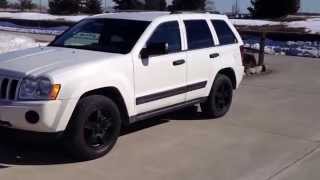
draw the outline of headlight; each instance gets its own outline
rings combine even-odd
[[[55,100],[57,97],[60,90],[60,85],[58,84],[52,84],[50,80],[46,78],[40,77],[42,78],[36,78],[28,77],[23,80],[20,86],[19,95],[19,99],[26,100]]]

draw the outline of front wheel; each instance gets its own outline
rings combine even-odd
[[[76,108],[73,114],[67,129],[65,143],[67,148],[72,156],[78,160],[89,160],[98,158],[103,156],[109,152],[114,146],[120,134],[121,123],[121,119],[119,110],[116,104],[110,99],[104,96],[97,95],[93,95],[81,99]]]
[[[226,75],[219,74],[216,78],[215,80],[209,96],[207,102],[201,104],[202,111],[209,116],[213,118],[218,118],[224,116],[229,110],[232,102],[233,94],[233,88],[232,83],[229,77],[225,76]]]

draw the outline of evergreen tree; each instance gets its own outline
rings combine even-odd
[[[49,3],[49,12],[52,14],[74,14],[79,12],[80,6],[79,0],[50,0]]]
[[[166,0],[145,0],[145,9],[150,10],[157,10],[162,11],[166,10],[167,6]]]
[[[276,18],[288,15],[288,14],[292,14],[297,13],[300,7],[300,0],[251,0],[252,7],[249,7],[248,9],[251,15],[256,18]]]
[[[173,0],[172,4],[169,9],[172,10],[185,10],[189,11],[196,10],[205,10],[206,4],[206,0]]]
[[[8,6],[8,1],[6,0],[0,0],[0,8],[7,8]]]
[[[102,12],[101,3],[101,1],[99,0],[86,0],[86,2],[85,2],[83,11],[84,13],[93,14],[98,14]]]

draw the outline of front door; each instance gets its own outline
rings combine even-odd
[[[148,58],[141,58],[134,60],[135,78],[136,110],[137,114],[139,114],[153,110],[164,108],[175,104],[184,102],[186,97],[185,87],[186,85],[186,53],[181,51],[182,47],[181,34],[178,21],[171,21],[160,24],[155,30],[145,45],[146,46],[150,44],[167,44],[167,52],[163,54],[149,56]]]

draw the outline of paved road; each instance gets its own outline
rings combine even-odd
[[[115,148],[108,156],[94,161],[77,163],[68,158],[57,145],[48,146],[38,145],[18,145],[3,141],[0,145],[0,161],[3,165],[0,169],[0,180],[18,180],[23,179],[44,180],[70,179],[85,180],[104,179],[121,180],[125,179],[138,180],[234,180],[319,180],[320,176],[319,166],[320,162],[320,113],[318,103],[320,99],[320,62],[310,59],[303,58],[268,56],[265,60],[273,72],[267,75],[246,78],[236,95],[231,112],[224,118],[212,120],[206,119],[193,108],[177,113],[138,124],[126,130]]]

